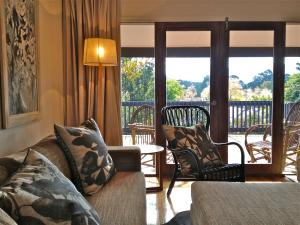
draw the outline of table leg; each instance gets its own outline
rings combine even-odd
[[[156,173],[156,177],[158,181],[159,186],[155,187],[150,187],[146,188],[146,192],[149,193],[158,192],[163,190],[163,181],[161,173],[161,159],[162,155],[161,152],[157,152],[159,153],[155,153],[155,163],[156,169],[155,167]]]

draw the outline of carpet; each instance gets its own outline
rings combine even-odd
[[[178,213],[167,223],[163,224],[164,225],[191,225],[190,212],[191,211],[185,211]]]

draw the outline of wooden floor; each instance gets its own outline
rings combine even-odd
[[[191,195],[190,190],[192,182],[176,182],[170,197],[168,198],[166,197],[166,193],[170,180],[165,178],[164,183],[164,191],[157,193],[147,194],[147,225],[160,225],[167,222],[172,218],[173,218],[176,213],[190,209],[191,199]],[[266,178],[262,177],[258,178],[254,177],[249,177],[246,182],[290,182],[291,180],[284,178]]]

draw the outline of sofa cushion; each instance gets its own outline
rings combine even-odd
[[[111,180],[111,181],[104,186],[102,190],[91,196],[88,196],[87,199],[95,208],[101,217],[101,225],[145,225],[146,223],[146,201],[145,184],[145,180],[144,176],[142,172],[118,172]]]
[[[93,119],[89,119],[82,124],[81,127],[64,127],[57,125],[54,126],[57,139],[68,160],[72,173],[72,179],[75,185],[80,192],[86,195],[94,194],[115,174],[115,168],[111,157],[108,153],[107,147],[105,144],[99,129],[96,123]]]
[[[59,146],[55,135],[49,135],[38,142],[38,143],[31,147],[33,149],[38,152],[42,154],[54,164],[64,175],[65,176],[69,179],[71,178],[71,174],[69,166],[67,162],[67,160],[64,154]]]
[[[3,225],[17,225],[17,223],[5,212],[0,208],[0,224]]]
[[[300,184],[292,182],[278,183],[249,183],[227,182],[193,182],[191,189],[192,202],[191,209],[191,219],[193,225],[226,225],[230,224],[249,225],[299,225],[300,217],[299,209],[300,203]]]
[[[189,149],[193,151],[197,156],[199,160],[200,165],[203,167],[215,165],[224,165],[224,164],[216,147],[213,143],[211,139],[206,130],[205,126],[201,123],[191,127],[181,127],[177,126],[163,125],[163,129],[166,137],[172,149]],[[182,171],[188,171],[195,166],[189,164],[190,160],[185,159],[183,154],[180,154],[180,151],[178,151],[179,155],[179,159],[177,160],[181,163]]]
[[[100,224],[100,220],[96,212],[85,199],[76,189],[72,183],[44,156],[33,150],[29,150],[25,160],[22,166],[15,175],[14,174],[7,183],[1,187],[0,196],[0,207],[5,211],[19,224],[54,224],[65,225],[72,224],[95,225]]]

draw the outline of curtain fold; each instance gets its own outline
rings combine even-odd
[[[83,53],[84,39],[90,37],[97,37],[115,39],[117,46],[118,65],[120,65],[120,0],[67,0],[63,1],[64,33],[64,107],[65,125],[70,126],[77,126],[85,120],[92,117],[97,121],[102,134],[105,140],[108,145],[122,145],[122,136],[120,112],[121,101],[120,96],[120,67],[103,67],[100,71],[98,67],[83,66]]]

